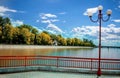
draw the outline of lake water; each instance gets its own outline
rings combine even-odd
[[[29,56],[31,55],[36,56],[40,55],[49,56],[67,56],[78,57],[93,58],[98,58],[98,48],[41,48],[39,49],[0,49],[0,56],[22,56],[26,55]],[[120,48],[102,48],[101,55],[102,58],[111,58],[120,59]]]

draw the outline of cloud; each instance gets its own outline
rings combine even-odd
[[[22,13],[26,13],[26,11],[18,11],[16,12]]]
[[[47,19],[45,20],[41,20],[42,23],[48,23],[48,24],[59,21],[58,19]]]
[[[114,22],[120,23],[120,19],[114,19],[116,20],[111,20]]]
[[[0,14],[1,16],[5,16],[6,15],[5,12],[17,12],[17,10],[11,9],[7,8],[9,7],[0,6]]]
[[[117,25],[113,24],[109,24],[108,27],[115,27]]]
[[[40,19],[36,20],[36,22],[40,22],[41,20],[41,23],[48,23],[48,24],[59,21],[57,18],[56,20],[57,16],[57,15],[52,14],[48,13],[44,14],[46,13],[41,13],[40,15]]]
[[[74,34],[78,34],[80,36],[88,35],[96,37],[98,34],[97,35],[98,31],[99,30],[95,30],[98,29],[98,26],[83,26],[81,27],[77,27],[72,29],[72,31]]]
[[[41,13],[43,14],[40,14],[41,19],[45,19],[52,18],[57,18],[57,16],[53,14],[47,13],[48,14]]]
[[[98,41],[99,36],[98,38],[99,34],[99,28],[98,27],[100,26],[84,26],[80,27],[76,27],[72,29],[72,35],[71,36],[75,37],[84,38],[88,38],[93,40],[94,41],[98,40],[96,41]],[[115,24],[111,24],[106,27],[102,27],[101,36],[102,34],[102,41],[105,45],[104,41],[105,42],[107,43],[113,41],[111,42],[120,41],[120,27],[116,27],[116,25]]]
[[[45,23],[46,23],[50,24],[52,22],[49,20],[43,20],[40,22]]]
[[[65,12],[61,12],[57,14],[63,15],[67,13]]]
[[[120,5],[117,7],[120,8]]]
[[[56,22],[60,20],[57,19],[50,19],[51,22]]]
[[[63,33],[63,31],[54,24],[48,24],[47,29],[53,32]]]
[[[16,13],[16,12],[21,13],[25,13],[25,11],[18,11],[13,9],[7,8],[9,7],[0,6],[0,16],[5,16],[9,15],[5,13],[7,12],[11,12]]]
[[[18,26],[23,24],[23,21],[17,20],[16,21],[12,21],[12,25],[14,26]]]
[[[1,13],[0,12],[0,16],[5,16],[7,14]]]
[[[64,32],[59,28],[59,27],[54,24],[54,23],[59,21],[59,19],[57,19],[57,15],[52,14],[48,13],[45,14],[44,13],[40,14],[40,16],[41,20],[37,20],[36,22],[42,21],[40,22],[43,23],[47,24],[46,29],[47,31],[55,34],[60,34]]]
[[[9,12],[18,12],[16,10],[10,9],[6,7],[2,6],[0,6],[0,13],[3,13],[8,11]]]
[[[98,9],[97,7],[93,8],[90,8],[86,9],[86,11],[82,14],[84,15],[88,15],[88,12],[90,12],[94,14],[95,13],[99,10]]]

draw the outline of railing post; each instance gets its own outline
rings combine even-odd
[[[59,63],[59,58],[57,56],[57,69],[59,65],[58,61]]]
[[[25,69],[26,67],[26,62],[27,58],[26,55],[24,60],[25,62]]]
[[[91,57],[91,72],[92,70],[92,62],[93,62]]]

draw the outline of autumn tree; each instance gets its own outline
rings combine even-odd
[[[68,45],[66,46],[95,46],[92,40],[84,39],[82,40],[78,38],[66,38],[62,37],[62,35],[53,34],[48,32],[49,31],[44,31],[40,33],[39,33],[37,29],[30,25],[24,24],[16,27],[12,26],[10,19],[8,17],[4,18],[0,16],[0,43],[13,44],[30,44],[34,45],[32,44],[37,45],[52,45],[52,44],[54,40],[57,41],[58,45],[64,46]]]
[[[2,43],[6,42],[5,38],[4,40],[6,32],[5,31],[5,26],[11,25],[11,22],[9,18],[8,17],[4,18],[0,16],[0,26],[1,36],[0,34],[1,43]]]
[[[51,45],[52,43],[52,41],[50,35],[46,34],[47,33],[42,32],[39,37],[41,38],[41,44],[46,45]]]
[[[4,39],[5,43],[10,43],[11,45],[12,42],[14,30],[13,26],[12,26],[8,24],[6,24],[4,28],[4,33],[5,31],[4,35]]]
[[[14,27],[13,32],[13,38],[12,43],[15,44],[20,44],[19,38],[20,36],[20,29],[16,27]]]
[[[2,27],[0,25],[0,43],[2,43]]]
[[[66,39],[67,43],[67,46],[71,46],[72,42],[73,41],[69,38]]]

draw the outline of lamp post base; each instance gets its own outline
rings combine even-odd
[[[97,76],[101,76],[101,69],[99,68],[98,67]]]

